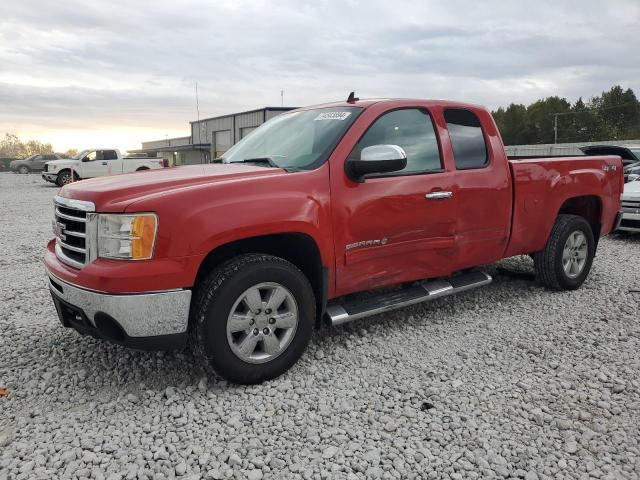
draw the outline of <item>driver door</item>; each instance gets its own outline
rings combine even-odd
[[[338,295],[448,274],[455,263],[456,185],[452,172],[446,170],[435,123],[428,109],[416,105],[404,108],[387,111],[380,115],[360,138],[349,155],[358,157],[362,149],[374,145],[397,145],[403,148],[407,156],[407,166],[399,172],[369,175],[361,184],[349,179],[343,169],[332,170],[332,205],[336,259],[336,291]]]
[[[87,153],[82,160],[81,169],[80,174],[81,178],[90,178],[99,176],[104,175],[103,171],[106,172],[106,165],[107,164],[103,165],[103,152],[98,150],[99,151],[92,151]]]

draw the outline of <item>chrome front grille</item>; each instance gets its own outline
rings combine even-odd
[[[632,213],[640,213],[640,199],[623,199],[621,203],[623,212]]]
[[[46,172],[48,171],[48,164],[45,163],[43,171]]]
[[[63,262],[76,268],[81,268],[92,261],[95,257],[95,205],[90,202],[82,201],[56,196],[54,200],[54,219],[52,225],[56,240],[55,252],[57,257]]]

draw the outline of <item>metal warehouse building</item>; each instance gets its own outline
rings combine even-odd
[[[191,136],[144,142],[141,149],[131,152],[138,153],[144,153],[154,156],[161,156],[168,161],[170,165],[181,165],[207,163],[220,156],[233,145],[263,123],[272,118],[286,111],[291,110],[295,107],[265,107],[265,108],[198,120],[191,122]]]

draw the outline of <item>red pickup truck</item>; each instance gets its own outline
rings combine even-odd
[[[49,243],[45,258],[53,300],[64,327],[138,349],[172,349],[191,344],[198,358],[222,376],[234,382],[253,383],[278,376],[296,363],[309,341],[312,329],[324,319],[334,325],[488,284],[492,278],[477,267],[514,255],[531,254],[539,280],[551,289],[578,289],[589,273],[600,237],[612,231],[618,221],[623,181],[621,157],[615,156],[508,160],[493,118],[485,108],[456,102],[419,100],[350,100],[300,109],[272,118],[225,153],[220,164],[189,166],[86,180],[64,186],[55,200],[54,239]]]

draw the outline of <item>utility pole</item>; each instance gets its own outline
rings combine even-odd
[[[281,90],[281,107],[285,106],[284,105],[284,90]]]
[[[578,112],[557,112],[556,113],[552,113],[548,114],[554,116],[554,144],[558,144],[558,117],[562,115],[574,115]]]

